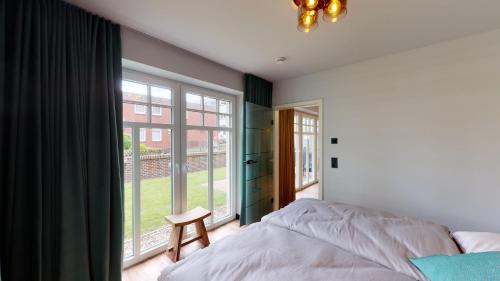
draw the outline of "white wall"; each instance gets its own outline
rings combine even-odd
[[[275,83],[274,100],[275,105],[320,98],[324,98],[324,191],[326,200],[345,202],[423,218],[447,225],[454,229],[493,231],[500,232],[500,29],[493,31],[327,71]],[[339,157],[339,169],[330,169],[329,161],[332,156]],[[339,137],[339,145],[330,145],[329,137]]]
[[[122,26],[122,58],[171,72],[218,85],[239,91],[243,91],[243,73],[214,62],[192,53],[129,28]]]

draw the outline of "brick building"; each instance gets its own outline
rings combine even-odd
[[[123,104],[123,111],[124,121],[133,122],[141,122],[148,123],[148,105],[130,102],[146,102],[143,94],[139,94],[140,90],[138,88],[136,92],[129,92],[123,93],[127,102]],[[140,141],[146,148],[153,149],[160,149],[166,151],[171,150],[172,136],[170,129],[150,128],[142,128],[140,131]],[[153,102],[159,106],[151,106],[151,123],[156,124],[171,124],[172,120],[172,111],[170,107],[172,104],[170,91],[166,89],[156,88],[160,90],[169,91],[165,94],[152,95]],[[201,151],[206,149],[208,136],[206,131],[190,130],[187,137],[188,151]],[[207,126],[216,126],[217,122],[217,118],[216,114],[210,114],[204,113],[205,120],[202,120],[203,114],[195,111],[186,111],[186,124],[200,126],[204,124]],[[197,104],[190,104],[188,100],[187,108],[196,108]],[[124,131],[125,134],[131,135],[131,128],[125,128]],[[220,138],[216,133],[214,139]]]

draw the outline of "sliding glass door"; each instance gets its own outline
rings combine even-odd
[[[235,102],[234,97],[131,71],[125,71],[123,85],[123,97],[125,182],[124,206],[125,211],[124,266],[128,266],[166,250],[171,229],[165,222],[164,217],[171,214],[183,212],[200,206],[212,211],[213,215],[206,220],[207,228],[233,219],[235,214],[234,199],[235,195],[234,172],[234,126],[232,125]]]

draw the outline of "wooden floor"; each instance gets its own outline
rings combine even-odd
[[[163,253],[134,266],[124,270],[122,277],[122,281],[155,281],[166,266],[174,263]],[[229,235],[234,234],[240,231],[239,221],[235,220],[208,233],[209,235],[210,242],[214,242]],[[318,184],[316,184],[296,193],[296,198],[318,198]],[[181,259],[200,248],[202,246],[198,241],[182,248],[181,255]]]
[[[312,198],[319,199],[319,186],[318,184],[314,184],[296,193],[296,199],[305,198]]]
[[[123,271],[122,277],[122,281],[155,281],[166,266],[174,263],[163,253],[127,269]],[[208,232],[210,242],[214,242],[229,235],[236,233],[240,230],[239,221],[235,220],[214,230]],[[195,251],[201,247],[201,243],[195,242],[182,248],[181,255],[181,259],[186,256]]]

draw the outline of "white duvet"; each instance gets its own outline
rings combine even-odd
[[[304,280],[397,281],[424,280],[417,270],[410,265],[407,258],[437,254],[457,254],[458,250],[449,236],[446,228],[441,226],[419,220],[399,217],[385,213],[347,205],[330,203],[313,199],[301,199],[281,210],[270,214],[262,219],[262,222],[251,225],[239,233],[216,242],[204,249],[200,250],[174,265],[167,267],[157,280],[161,281],[202,280],[267,280],[280,281]]]

